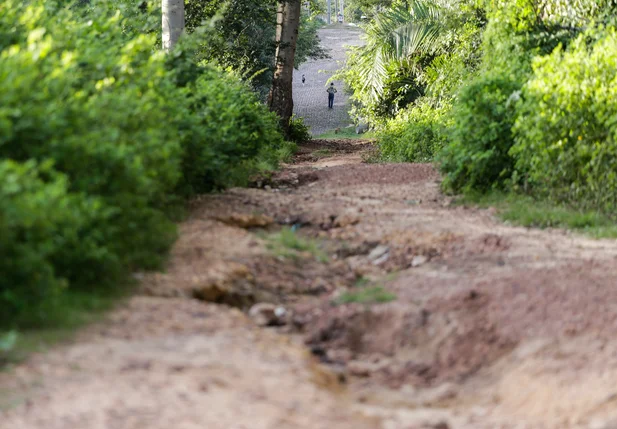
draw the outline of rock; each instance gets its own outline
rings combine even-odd
[[[198,299],[209,302],[218,302],[220,298],[224,296],[229,290],[226,286],[213,282],[214,283],[205,284],[193,289],[193,296]]]
[[[363,361],[359,361],[355,360],[357,361],[352,361],[348,363],[347,368],[350,374],[357,377],[369,377],[373,373],[379,370],[382,367],[373,363]]]
[[[254,280],[248,267],[242,264],[232,262],[228,262],[219,266],[206,276],[195,276],[192,280],[192,284],[190,288],[190,293],[192,297],[203,301],[229,305],[235,307],[240,307],[245,308],[255,303],[254,288],[252,284]]]
[[[228,225],[242,228],[265,227],[270,225],[274,223],[274,219],[268,216],[263,215],[259,214],[248,214],[232,213],[232,214],[221,216],[216,217],[215,219]]]
[[[447,422],[443,421],[441,421],[436,423],[428,425],[427,428],[428,429],[449,429],[450,427]]]
[[[249,315],[258,326],[282,326],[286,324],[287,320],[287,311],[284,307],[269,303],[260,303],[253,305],[249,311]]]
[[[273,185],[281,187],[283,186],[292,187],[299,185],[299,178],[297,173],[290,171],[282,171],[276,175],[273,179]]]
[[[426,256],[422,255],[418,255],[413,257],[411,264],[412,267],[417,267],[426,263],[427,261],[428,263],[428,259]]]
[[[375,265],[380,265],[386,262],[389,258],[389,253],[384,254],[384,255],[377,259],[372,262]]]
[[[405,203],[413,206],[421,204],[421,200],[406,200]]]
[[[425,390],[421,396],[420,401],[423,406],[434,406],[445,401],[455,399],[458,395],[458,391],[457,386],[452,383],[444,383],[434,388]]]
[[[389,246],[381,245],[379,245],[376,247],[369,253],[368,258],[371,261],[375,261],[387,254],[388,254],[390,249]]]
[[[340,228],[352,225],[357,225],[360,221],[359,217],[353,214],[344,214],[342,215],[337,217],[334,221],[334,227],[338,227]]]
[[[356,134],[360,134],[364,133],[368,131],[369,127],[367,123],[360,122],[356,127],[355,130]]]

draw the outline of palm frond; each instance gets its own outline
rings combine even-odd
[[[366,42],[361,55],[359,72],[363,80],[363,88],[369,92],[375,100],[383,94],[385,82],[388,76],[388,67],[394,63],[404,64],[412,57],[422,54],[431,53],[437,49],[437,43],[441,28],[439,22],[440,13],[438,7],[429,0],[413,0],[408,8],[401,6],[394,7],[385,12],[378,14],[373,21],[365,29],[365,36]]]

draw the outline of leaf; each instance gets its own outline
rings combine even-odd
[[[413,58],[421,54],[432,53],[437,50],[437,42],[442,28],[439,21],[440,15],[439,8],[429,0],[414,0],[408,8],[401,4],[377,15],[373,21],[366,27],[366,45],[360,52],[359,73],[364,83],[363,90],[368,91],[373,99],[378,99],[383,95],[385,83],[388,77],[388,65],[394,63],[408,65]]]

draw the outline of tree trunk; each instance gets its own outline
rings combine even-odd
[[[173,49],[185,28],[185,23],[184,0],[162,0],[162,42],[164,50],[169,51]]]
[[[289,125],[293,112],[292,85],[296,47],[299,30],[301,7],[301,0],[279,0],[277,13],[276,52],[275,68],[272,87],[270,92],[268,101],[270,110],[276,112],[281,119],[281,124],[286,135],[289,130]]]

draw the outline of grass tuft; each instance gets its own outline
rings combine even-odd
[[[339,305],[353,303],[370,304],[391,302],[397,298],[396,295],[388,291],[382,286],[375,286],[367,287],[357,286],[361,288],[345,292],[333,301],[334,305]]]
[[[361,134],[356,134],[355,127],[346,127],[341,129],[336,133],[335,130],[331,130],[319,135],[312,137],[315,139],[370,139],[374,138],[374,133],[371,131]]]
[[[329,157],[333,155],[334,153],[332,150],[328,149],[319,149],[319,150],[312,152],[312,156],[319,159]]]
[[[295,231],[291,228],[283,228],[280,232],[263,237],[268,241],[267,247],[276,256],[285,259],[300,260],[303,253],[308,253],[318,261],[324,263],[328,261],[327,255],[320,247],[318,242],[314,240],[302,237]]]
[[[595,238],[617,238],[617,222],[598,212],[577,210],[566,206],[543,201],[539,201],[529,196],[494,192],[487,194],[471,194],[461,197],[456,203],[468,206],[476,206],[484,208],[493,207],[497,209],[500,218],[513,224],[527,227],[542,228],[562,228],[580,232]]]

